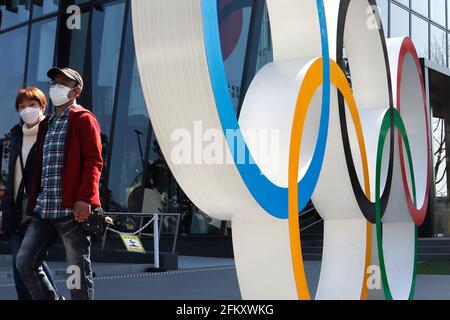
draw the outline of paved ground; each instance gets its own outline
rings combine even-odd
[[[93,270],[96,275],[95,282],[95,298],[102,300],[185,300],[191,299],[198,300],[204,300],[241,299],[233,259],[190,257],[179,257],[179,270],[162,273],[144,273],[148,265],[110,264],[94,263]],[[0,255],[0,300],[16,300],[16,295],[12,278],[10,257]],[[59,262],[52,262],[48,264],[56,275],[56,282],[61,294],[67,297],[71,296],[65,284],[65,263]]]
[[[94,270],[97,276],[95,282],[96,289],[95,298],[101,300],[230,300],[237,300],[241,298],[233,259],[224,259],[192,257],[180,257],[180,270],[163,273],[144,273],[146,265],[94,264]],[[450,300],[450,276],[418,276],[416,295],[416,299],[429,299],[433,300],[446,299]],[[15,300],[14,286],[8,270],[8,258],[0,256],[0,300]],[[51,268],[57,272],[57,284],[61,293],[67,297],[71,296],[65,287],[64,274],[64,263],[51,263]],[[307,262],[306,267],[312,292],[316,289],[320,268],[320,263],[314,262]]]

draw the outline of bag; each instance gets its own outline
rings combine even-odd
[[[84,229],[89,236],[98,236],[103,234],[105,230],[105,221],[104,212],[102,208],[95,208],[92,212],[88,219],[82,223],[82,225]]]
[[[24,174],[25,172],[24,162],[23,158],[22,151],[20,151],[19,156],[21,172],[22,172],[22,179],[20,184],[19,189],[18,195],[16,201],[17,211],[19,215],[19,221],[22,221],[21,224],[25,223],[23,219],[26,217],[26,213],[28,204],[29,196],[27,190],[26,190]]]
[[[0,161],[0,187],[4,187],[7,185],[7,181],[9,172],[9,161],[11,150],[11,141],[9,133],[8,136],[7,134],[3,140],[2,138],[0,144],[1,148],[0,153],[2,155]]]

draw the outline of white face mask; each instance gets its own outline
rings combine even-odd
[[[72,89],[64,86],[62,85],[56,85],[50,88],[50,97],[52,101],[53,104],[57,107],[61,106],[65,104],[70,100],[68,96],[68,95]]]
[[[41,107],[27,107],[21,111],[20,115],[22,119],[26,124],[31,125],[36,124],[43,115],[43,111],[42,111]]]

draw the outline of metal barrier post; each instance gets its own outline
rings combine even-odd
[[[159,251],[159,228],[158,224],[159,220],[159,216],[158,214],[154,214],[153,226],[154,230],[154,258],[155,268],[158,269],[160,268]]]
[[[111,228],[106,228],[103,235],[102,244],[102,250],[106,248],[107,236],[108,231],[118,234],[127,235],[139,235],[139,237],[144,236],[153,236],[154,252],[154,261],[155,269],[160,269],[160,239],[162,232],[162,223],[159,223],[164,221],[164,217],[174,216],[178,218],[177,219],[172,247],[172,253],[175,253],[178,235],[181,222],[181,213],[142,213],[120,212],[105,212],[105,215],[116,216],[129,216],[140,217],[141,221],[139,230],[133,233],[119,232]],[[147,234],[143,233],[144,229],[143,228],[147,228],[153,221],[153,234]],[[153,216],[153,220],[148,222],[145,227],[143,227],[143,218],[148,218],[149,216]]]
[[[159,225],[159,232],[158,234],[159,240],[162,234],[162,229],[164,221],[165,214],[164,213],[160,213],[157,215],[161,215],[161,221]]]
[[[177,221],[176,226],[174,238],[172,249],[172,253],[175,253],[176,249],[177,239],[178,239],[179,229],[181,217],[181,215],[178,215],[177,217]]]

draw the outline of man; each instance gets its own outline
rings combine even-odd
[[[53,68],[47,73],[50,80],[50,97],[56,109],[54,114],[46,118],[40,125],[37,140],[37,171],[29,200],[27,213],[32,219],[17,257],[17,268],[24,282],[35,300],[58,300],[55,290],[46,277],[39,276],[37,271],[46,255],[54,237],[59,235],[65,247],[67,262],[76,279],[71,290],[72,300],[84,300],[93,299],[93,278],[90,259],[90,239],[81,224],[90,216],[92,208],[100,207],[99,182],[103,164],[100,128],[95,116],[90,112],[77,104],[76,100],[81,94],[84,82],[78,72],[67,68]]]

